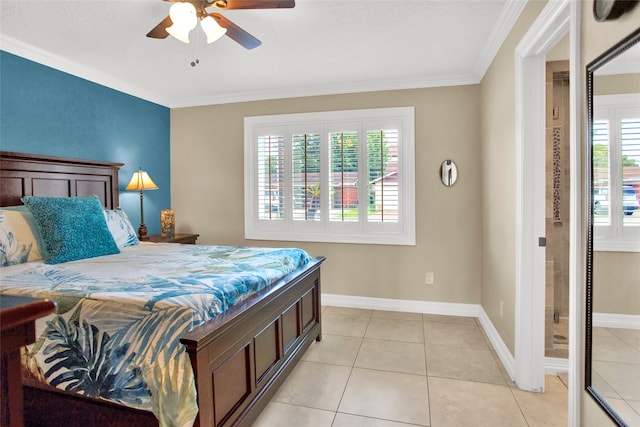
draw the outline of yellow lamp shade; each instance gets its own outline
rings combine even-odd
[[[141,170],[134,172],[134,173],[130,181],[125,190],[132,191],[138,191],[155,190],[159,188],[153,181],[150,177],[147,172]]]

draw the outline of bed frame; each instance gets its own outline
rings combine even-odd
[[[251,425],[312,342],[321,340],[320,269],[324,257],[316,257],[302,269],[286,276],[278,282],[183,336],[181,340],[188,352],[195,375],[199,409],[195,426],[212,426]],[[19,206],[21,197],[27,195],[65,197],[97,195],[106,208],[118,208],[118,171],[123,164],[8,152],[0,152],[0,206]],[[158,421],[151,412],[138,410],[56,389],[47,385],[26,380],[24,387],[25,400],[24,405],[25,425],[68,426],[70,421],[75,425],[93,426],[158,426]]]

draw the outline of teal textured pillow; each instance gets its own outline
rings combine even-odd
[[[47,264],[53,264],[105,255],[114,254],[120,252],[108,228],[104,217],[102,205],[97,197],[81,197],[63,198],[24,196],[22,200],[33,215],[41,235],[44,247],[43,254],[44,259]]]

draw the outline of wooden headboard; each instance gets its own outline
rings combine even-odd
[[[118,172],[123,163],[117,163],[38,155],[12,152],[0,151],[0,206],[14,206],[22,204],[21,197],[28,196],[71,197],[96,195],[105,207],[111,209],[117,208],[119,204]]]

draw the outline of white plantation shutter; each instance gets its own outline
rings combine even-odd
[[[338,132],[330,132],[328,136],[330,141],[329,146],[330,167],[329,178],[329,183],[332,193],[330,204],[330,221],[334,221],[359,222],[358,202],[359,182],[358,183],[359,164],[358,160],[359,154],[359,146],[358,142],[359,136],[358,131],[349,130]]]
[[[258,138],[258,215],[260,219],[280,220],[284,220],[284,200],[283,196],[284,174],[284,136],[264,135]]]
[[[622,119],[620,124],[621,130],[621,151],[623,163],[622,167],[623,191],[622,197],[623,203],[623,227],[636,227],[640,226],[640,209],[631,208],[636,205],[640,195],[640,117],[631,118]]]
[[[367,170],[369,186],[368,208],[368,221],[379,222],[399,222],[399,200],[398,153],[399,133],[398,129],[367,131]]]
[[[610,202],[609,198],[610,190],[609,184],[610,180],[610,161],[609,157],[610,153],[609,142],[609,120],[594,120],[593,127],[594,163],[593,169],[594,181],[594,224],[601,225],[610,225]]]
[[[292,179],[293,221],[320,221],[322,217],[322,213],[320,207],[323,187],[320,182],[320,135],[316,133],[292,134],[292,168],[293,172]]]
[[[397,108],[294,114],[245,118],[245,235],[249,239],[415,245],[415,213],[414,112],[412,107]]]
[[[598,96],[595,103],[593,134],[594,158],[593,172],[594,178],[594,249],[600,251],[625,251],[640,252],[640,209],[636,208],[640,195],[640,110],[637,106],[640,101],[640,94]],[[598,209],[597,203],[606,203],[606,209]]]

